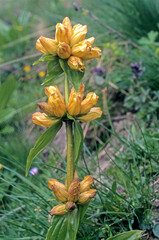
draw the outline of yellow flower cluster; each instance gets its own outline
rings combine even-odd
[[[36,48],[43,53],[46,54],[58,55],[60,58],[64,59],[68,59],[68,61],[67,62],[70,68],[81,71],[85,68],[85,66],[82,60],[88,60],[94,58],[100,58],[101,56],[101,49],[97,47],[92,47],[93,44],[95,40],[94,36],[88,39],[85,39],[87,32],[87,25],[85,25],[77,24],[72,27],[70,20],[67,16],[63,21],[62,23],[57,23],[56,27],[55,40],[54,39],[46,38],[42,36],[37,40],[36,44]]]
[[[84,177],[84,180],[80,182],[78,178],[79,177],[75,177],[73,181],[70,185],[68,189],[69,190],[67,190],[65,185],[59,182],[55,179],[50,179],[48,183],[48,187],[53,191],[57,199],[61,201],[63,203],[53,207],[53,208],[50,213],[52,215],[63,215],[67,213],[67,212],[75,209],[76,208],[76,204],[82,205],[88,203],[96,194],[97,190],[95,189],[90,189],[91,185],[93,182],[93,176],[91,175]]]
[[[101,108],[97,107],[93,107],[96,103],[97,105],[98,97],[94,92],[92,92],[88,93],[85,99],[83,101],[84,88],[85,88],[84,84],[81,84],[79,92],[75,92],[74,86],[71,90],[68,103],[66,107],[64,99],[59,90],[57,86],[50,86],[45,88],[45,93],[48,97],[48,103],[44,102],[38,104],[39,107],[44,113],[37,112],[32,115],[32,119],[33,123],[34,123],[41,126],[48,127],[54,124],[55,123],[67,113],[72,116],[81,121],[82,122],[87,122],[97,118],[101,117],[102,113]]]

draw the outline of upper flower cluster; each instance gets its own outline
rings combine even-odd
[[[85,88],[84,84],[81,84],[79,92],[75,92],[74,86],[71,90],[68,103],[66,107],[64,99],[59,90],[57,86],[50,86],[45,88],[45,93],[48,97],[48,103],[44,102],[38,104],[40,108],[44,113],[37,112],[33,114],[32,119],[33,123],[43,126],[48,127],[52,125],[57,122],[57,121],[68,113],[70,115],[74,117],[82,122],[87,122],[97,118],[101,117],[102,113],[101,109],[98,107],[92,107],[96,104],[98,100],[98,96],[93,92],[88,93],[85,99],[83,101],[84,88]]]
[[[62,23],[58,23],[56,26],[55,41],[54,39],[46,38],[42,36],[37,40],[36,44],[36,48],[43,53],[46,54],[58,55],[60,58],[64,59],[68,59],[68,61],[67,62],[70,68],[81,71],[85,68],[85,66],[82,60],[88,60],[94,58],[100,58],[101,56],[101,49],[97,47],[92,47],[93,44],[95,40],[94,36],[88,39],[85,39],[87,32],[87,25],[85,25],[77,24],[72,27],[70,20],[67,16],[63,21]]]
[[[52,190],[58,200],[62,202],[63,203],[56,206],[51,210],[50,214],[53,215],[63,215],[67,213],[67,212],[75,209],[77,204],[82,205],[88,203],[96,194],[97,190],[95,189],[90,189],[91,185],[93,182],[93,176],[91,175],[84,177],[84,180],[80,182],[77,175],[74,179],[67,190],[65,185],[59,182],[55,179],[50,179],[48,183],[48,187]]]

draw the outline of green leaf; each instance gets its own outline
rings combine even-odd
[[[155,223],[155,225],[153,227],[153,232],[156,237],[159,237],[159,223]]]
[[[63,72],[62,68],[61,68],[58,60],[57,58],[52,61],[49,61],[47,67],[47,74],[45,80],[42,84],[43,85],[47,85],[49,84],[53,82],[51,81],[53,81],[59,77],[59,74],[60,76]]]
[[[69,212],[66,214],[62,216],[53,216],[52,223],[52,224],[48,231],[46,238],[46,240],[75,240],[79,226],[83,218],[88,206],[88,203],[87,205],[81,206],[80,206],[71,212]]]
[[[79,122],[75,120],[74,123],[74,160],[75,166],[74,166],[76,170],[76,164],[77,166],[78,161],[83,145],[83,131],[81,126]]]
[[[77,71],[79,70],[74,70],[69,67],[67,63],[67,60],[59,59],[59,62],[61,67],[67,76],[68,80],[71,81],[71,82],[73,85],[76,91],[78,92],[80,87],[81,81],[84,75],[84,70],[83,72]]]
[[[17,87],[17,83],[15,77],[13,75],[9,75],[9,76],[5,82],[0,86],[0,111],[4,109],[8,102],[13,92]]]
[[[37,141],[34,146],[30,151],[27,159],[26,168],[26,177],[28,174],[28,172],[32,163],[32,162],[37,155],[47,146],[56,135],[57,133],[60,129],[62,125],[61,121],[58,121],[58,122],[54,124],[45,131],[40,137]]]
[[[143,231],[137,230],[134,230],[130,231],[118,234],[114,236],[107,239],[108,240],[137,240],[141,238],[143,233],[145,232]]]
[[[49,61],[56,61],[54,60],[58,61],[58,60],[57,56],[54,56],[50,54],[45,54],[41,56],[40,59],[34,62],[33,65],[36,65],[42,62]]]

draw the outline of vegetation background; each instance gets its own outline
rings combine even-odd
[[[30,149],[44,129],[31,123],[31,115],[37,108],[37,103],[45,99],[43,87],[38,84],[43,82],[46,72],[46,66],[31,66],[40,54],[35,48],[36,39],[41,35],[53,38],[56,23],[61,21],[66,15],[70,18],[73,24],[88,24],[88,37],[95,36],[95,45],[102,49],[103,53],[101,60],[93,60],[88,62],[84,79],[89,91],[95,91],[100,96],[98,104],[103,109],[103,115],[101,119],[82,125],[85,138],[78,171],[80,179],[87,174],[93,174],[95,179],[94,184],[98,191],[96,198],[91,202],[83,223],[79,230],[77,240],[103,240],[122,232],[135,229],[146,230],[142,239],[159,239],[159,215],[158,211],[159,205],[158,197],[159,193],[159,130],[158,126],[159,110],[159,0],[111,0],[91,0],[83,1],[61,0],[57,1],[53,0],[24,0],[20,1],[0,0],[0,110],[0,180],[1,184],[0,193],[0,239],[10,240],[15,239],[35,239],[40,240],[44,239],[51,220],[49,213],[50,210],[57,201],[47,187],[47,183],[50,178],[56,178],[65,181],[66,150],[64,129],[62,129],[52,143],[35,160],[33,166],[38,169],[38,173],[32,172],[26,179],[25,174],[26,159]],[[57,81],[63,91],[62,78]]]

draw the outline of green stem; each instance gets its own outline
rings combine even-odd
[[[71,120],[67,120],[66,123],[66,127],[67,143],[67,183],[66,185],[67,189],[68,189],[70,185],[73,180],[74,170],[73,153],[73,139],[72,126],[72,122]],[[69,82],[67,78],[67,76],[65,73],[65,103],[67,107],[69,96]]]

